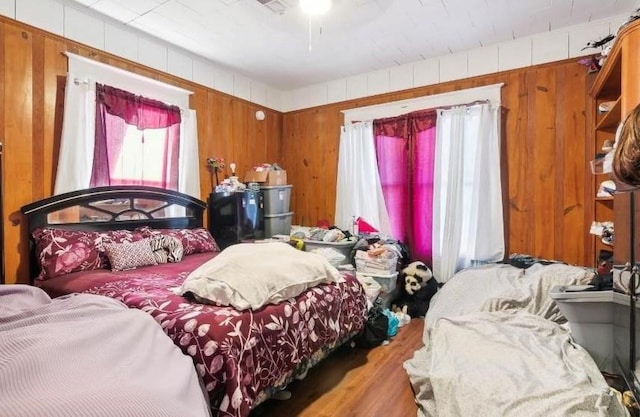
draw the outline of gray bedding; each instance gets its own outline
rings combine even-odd
[[[458,272],[432,299],[426,318],[425,329],[430,329],[440,317],[449,317],[481,311],[494,311],[512,309],[527,311],[559,323],[566,322],[552,298],[548,294],[555,285],[587,285],[593,277],[593,272],[583,268],[561,264],[542,265],[537,263],[525,270],[506,264],[491,264]]]
[[[53,417],[176,417],[201,417],[210,416],[209,408],[199,382],[191,359],[183,355],[152,318],[142,311],[128,309],[118,301],[97,295],[83,294],[51,299],[39,288],[21,285],[0,285],[0,417],[36,416]]]
[[[567,326],[560,324],[565,321],[548,295],[548,290],[554,285],[584,284],[592,275],[583,269],[564,265],[535,266],[524,271],[507,265],[492,265],[462,272],[452,278],[432,301],[425,320],[424,345],[404,365],[416,395],[419,416],[441,417],[494,416],[499,417],[518,416],[581,416],[616,417],[629,415],[619,399],[619,394],[609,388],[593,360],[583,348],[573,343]]]

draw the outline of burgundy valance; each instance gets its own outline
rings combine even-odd
[[[141,96],[113,87],[96,83],[96,99],[97,103],[102,103],[107,113],[122,118],[126,124],[136,126],[139,130],[165,128],[181,122],[181,115],[179,107]]]
[[[435,109],[417,111],[399,116],[380,119],[376,119],[373,124],[375,136],[382,136],[404,138],[408,137],[409,128],[417,133],[427,130],[436,125],[437,113]]]

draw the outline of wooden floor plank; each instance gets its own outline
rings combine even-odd
[[[409,381],[405,371],[402,366],[403,362],[413,356],[414,351],[421,347],[424,319],[413,319],[410,324],[399,329],[398,334],[387,345],[368,350],[343,346],[311,370],[304,380],[292,382],[289,387],[293,397],[287,401],[269,400],[261,405],[252,413],[251,417],[405,417],[416,416],[417,410]]]

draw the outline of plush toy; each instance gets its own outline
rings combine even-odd
[[[393,311],[401,311],[412,317],[424,317],[428,309],[430,300],[438,289],[438,284],[430,270],[423,262],[418,261],[408,264],[400,273],[401,294]]]

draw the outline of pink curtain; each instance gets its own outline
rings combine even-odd
[[[174,190],[178,190],[178,165],[181,115],[178,107],[140,96],[109,86],[96,84],[96,128],[94,156],[91,182],[91,186],[120,185],[132,184],[153,186]],[[139,168],[134,175],[127,176],[115,175],[116,169],[120,173],[129,171],[123,168],[123,152],[127,145],[127,141],[136,141],[143,145],[135,148],[138,152],[135,163]]]
[[[409,194],[409,154],[408,117],[393,118],[374,120],[374,134],[378,167],[385,204],[389,215],[390,226],[393,237],[403,242],[408,243],[409,236],[405,221],[409,215],[409,206],[408,202]]]
[[[385,202],[390,217],[391,229],[394,237],[408,245],[412,260],[420,260],[431,266],[432,256],[433,195],[436,110],[426,110],[392,118],[374,120],[374,132],[378,165]]]

